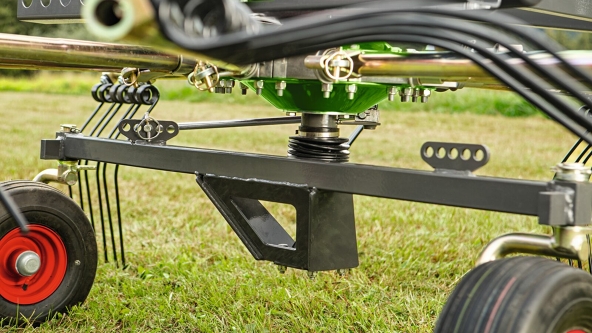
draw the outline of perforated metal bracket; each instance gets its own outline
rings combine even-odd
[[[178,124],[172,121],[157,120],[153,118],[149,117],[144,119],[124,119],[118,124],[118,128],[121,134],[128,138],[131,142],[138,144],[150,144],[165,145],[167,141],[176,136],[179,132]]]
[[[51,24],[60,23],[83,23],[83,19],[81,17],[81,9],[83,5],[83,0],[9,0],[12,1],[17,1],[17,18],[22,21],[37,23]],[[26,5],[30,3],[27,7]]]
[[[421,155],[422,159],[437,171],[448,170],[472,172],[485,165],[489,161],[490,155],[489,149],[485,145],[456,143],[434,142],[425,142],[421,148]]]

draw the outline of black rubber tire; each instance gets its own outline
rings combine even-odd
[[[94,233],[90,223],[81,208],[72,200],[56,189],[43,183],[28,181],[8,181],[0,185],[13,199],[31,225],[38,224],[51,229],[59,235],[65,247],[67,256],[66,272],[60,285],[49,297],[37,303],[29,305],[19,305],[0,297],[0,319],[5,324],[14,323],[17,315],[21,318],[26,317],[29,321],[38,322],[45,321],[57,313],[65,313],[70,307],[82,303],[88,295],[93,284],[97,266],[97,246]],[[1,204],[0,207],[0,239],[17,226]]]
[[[535,257],[513,257],[484,264],[477,267],[464,276],[448,300],[436,324],[435,333],[466,333],[470,332],[489,333],[564,333],[572,331],[592,333],[592,277],[589,273],[550,259]]]

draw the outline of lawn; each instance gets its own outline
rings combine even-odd
[[[34,332],[430,332],[448,295],[462,276],[470,270],[478,253],[489,240],[503,233],[516,231],[549,232],[536,224],[536,218],[356,196],[355,200],[360,266],[343,277],[331,272],[324,272],[310,280],[305,272],[290,269],[282,276],[273,264],[254,260],[218,212],[195,183],[193,176],[122,167],[120,171],[125,243],[128,265],[126,269],[116,268],[114,262],[104,263],[101,255],[96,281],[86,302],[66,315],[43,324]],[[489,164],[477,171],[478,175],[547,180],[553,176],[549,168],[559,161],[575,139],[561,127],[541,116],[508,118],[496,114],[505,111],[506,104],[494,104],[493,100],[517,100],[511,95],[487,95],[481,100],[471,92],[436,94],[422,109],[397,112],[399,103],[390,104],[381,115],[382,125],[375,131],[365,131],[351,149],[351,162],[429,170],[418,154],[424,141],[443,141],[487,144],[493,154]],[[81,124],[96,105],[89,96],[12,92],[0,92],[3,120],[0,124],[0,138],[5,143],[0,153],[2,179],[31,179],[42,169],[54,167],[55,162],[39,160],[39,139],[52,138],[61,123]],[[206,130],[183,133],[169,144],[285,155],[288,137],[296,127],[292,125],[258,128]],[[198,103],[179,100],[159,102],[153,117],[179,122],[277,116],[282,113],[262,103],[244,103],[234,94],[231,103],[205,99]],[[460,93],[455,108],[462,110],[478,107],[486,114],[427,112],[431,108],[439,108]],[[294,212],[277,205],[270,208],[288,223],[294,218]],[[4,327],[5,331],[29,331],[33,328]]]

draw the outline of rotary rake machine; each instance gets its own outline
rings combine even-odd
[[[283,271],[288,267],[315,273],[330,270],[344,271],[358,266],[353,194],[535,216],[541,224],[552,228],[552,236],[518,233],[503,235],[491,241],[478,257],[476,267],[465,275],[448,300],[436,324],[435,332],[517,332],[592,333],[592,275],[581,267],[591,267],[592,187],[587,163],[592,155],[592,120],[590,116],[592,81],[592,52],[563,49],[532,26],[585,31],[591,30],[592,6],[586,1],[471,0],[409,1],[314,0],[237,1],[226,0],[63,0],[18,2],[18,18],[39,23],[84,22],[92,33],[124,44],[103,43],[0,34],[0,67],[8,68],[77,70],[103,73],[90,94],[99,104],[82,126],[62,125],[55,138],[41,141],[41,159],[58,160],[58,168],[43,171],[32,181],[3,182],[0,194],[4,206],[0,223],[0,318],[24,316],[40,322],[85,300],[93,283],[98,257],[95,230],[101,229],[104,260],[125,263],[118,181],[119,165],[191,174],[256,260],[272,261]],[[435,170],[423,171],[348,163],[349,148],[364,129],[376,129],[380,124],[378,103],[386,99],[426,103],[437,92],[451,93],[458,89],[513,90],[579,138],[555,170],[555,177],[548,182],[474,176],[473,172],[487,163],[491,155],[486,146],[472,143],[426,142],[419,156]],[[156,117],[155,109],[160,96],[154,82],[164,78],[181,78],[205,93],[255,92],[287,115],[271,118],[182,123]],[[272,156],[167,145],[167,141],[192,129],[297,124],[296,134],[289,136],[288,156]],[[296,238],[292,238],[260,201],[289,204],[296,208]],[[69,184],[70,198],[44,183]],[[356,126],[350,137],[340,137],[340,126]]]

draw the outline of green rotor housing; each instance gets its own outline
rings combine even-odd
[[[281,80],[264,80],[264,85],[260,95],[271,104],[280,110],[288,112],[328,113],[343,114],[357,114],[366,110],[384,100],[387,96],[386,86],[380,84],[353,82],[334,83],[328,99],[323,97],[322,82],[315,80],[306,80],[284,79],[286,83],[286,87],[283,91],[283,95],[279,96],[275,88],[275,83]],[[352,99],[349,99],[346,87],[355,83],[357,90]],[[240,81],[252,90],[256,90],[255,85],[256,80]]]
[[[323,97],[322,81],[290,78],[253,78],[239,81],[256,92],[256,81],[264,81],[261,91],[261,97],[280,110],[287,112],[300,112],[334,114],[358,114],[379,103],[387,98],[387,89],[393,85],[364,82],[356,80],[349,81],[343,80],[332,84],[332,90],[327,98]],[[341,47],[344,51],[353,50],[363,53],[377,53],[406,54],[401,49],[384,42],[373,42],[351,45]],[[278,81],[283,81],[287,84],[281,97],[276,90],[276,85]],[[346,88],[351,85],[356,85],[356,91],[351,99]]]

